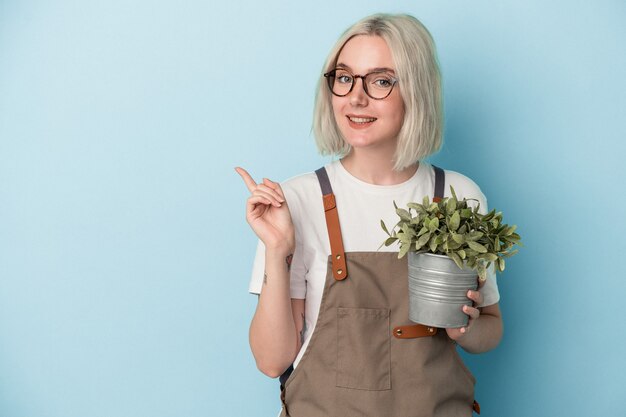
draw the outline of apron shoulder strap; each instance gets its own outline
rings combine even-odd
[[[434,195],[433,202],[439,202],[443,199],[445,186],[445,175],[444,170],[432,164],[435,174],[435,190]]]
[[[347,271],[345,259],[345,255],[342,238],[339,220],[335,199],[326,169],[323,167],[315,171],[319,181],[323,196],[323,203],[331,250],[331,256],[333,275],[336,280],[344,280],[347,276]]]

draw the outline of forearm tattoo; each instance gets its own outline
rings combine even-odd
[[[305,335],[306,331],[306,323],[304,313],[301,314],[302,318],[302,328],[300,332],[300,339],[302,345],[304,342]]]
[[[291,254],[287,256],[285,260],[287,266],[287,270],[290,271],[292,261],[293,257],[293,254]],[[268,284],[267,283],[267,273],[268,272],[264,271],[263,282],[264,285]]]

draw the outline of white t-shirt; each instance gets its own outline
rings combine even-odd
[[[424,196],[434,196],[435,174],[430,164],[421,162],[415,174],[407,181],[394,185],[373,185],[358,179],[349,173],[338,160],[327,165],[326,168],[336,201],[345,252],[368,251],[383,251],[396,252],[400,249],[396,244],[386,247],[381,245],[388,236],[380,226],[381,218],[390,230],[399,220],[392,202],[405,209],[409,202],[422,202]],[[298,364],[307,346],[317,321],[327,270],[327,259],[331,252],[323,206],[321,189],[316,174],[312,172],[289,179],[281,184],[291,215],[295,230],[296,245],[290,271],[290,290],[292,298],[305,299],[305,326],[304,343],[294,362],[294,367]],[[451,195],[449,186],[453,187],[458,198],[474,198],[480,202],[480,213],[487,213],[487,201],[479,187],[469,178],[453,171],[445,171],[445,196]],[[265,249],[263,243],[259,240],[249,288],[250,293],[260,294],[264,276]],[[495,274],[491,269],[482,291],[484,299],[482,306],[492,305],[500,301]]]

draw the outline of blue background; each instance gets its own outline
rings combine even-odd
[[[256,371],[246,337],[257,299],[246,292],[256,241],[243,216],[247,190],[232,168],[241,164],[255,176],[281,180],[318,167],[328,160],[317,156],[310,130],[314,91],[324,58],[339,34],[357,19],[377,11],[408,12],[422,20],[436,39],[444,79],[447,141],[433,162],[473,177],[507,222],[518,224],[525,246],[499,279],[506,332],[498,350],[466,359],[478,379],[477,394],[485,416],[619,416],[626,410],[626,376],[624,308],[625,167],[626,3],[622,1],[407,1],[403,2],[347,1],[292,2],[272,0],[242,2],[174,1],[4,1],[0,2],[0,417],[168,416],[275,416],[279,408],[277,383]]]

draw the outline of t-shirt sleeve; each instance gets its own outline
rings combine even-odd
[[[306,269],[303,261],[302,250],[302,245],[297,243],[293,256],[290,271],[290,294],[291,298],[301,299],[305,299],[306,291]],[[263,242],[259,240],[253,265],[251,279],[249,285],[249,293],[260,295],[263,285],[263,280],[265,268],[265,248]]]
[[[499,291],[497,285],[497,279],[493,264],[488,270],[487,279],[484,285],[481,290],[483,294],[483,303],[478,306],[483,307],[491,305],[498,303],[500,298]]]

